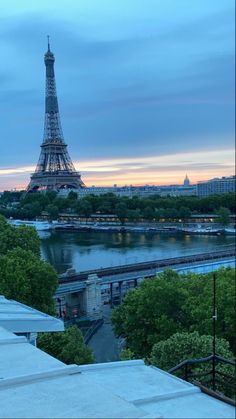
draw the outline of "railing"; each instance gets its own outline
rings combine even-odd
[[[92,337],[103,324],[105,320],[101,319],[100,319],[92,321],[87,317],[85,312],[81,310],[80,306],[78,305],[65,305],[67,306],[63,309],[65,310],[60,310],[62,314],[61,314],[60,318],[63,319],[65,327],[67,328],[74,325],[77,325],[81,331],[83,335],[84,339],[84,342],[87,344]]]
[[[93,336],[103,324],[104,322],[104,320],[103,319],[99,319],[93,322],[93,323],[86,332],[84,336],[84,342],[87,344]]]
[[[178,377],[197,385],[205,392],[219,399],[235,406],[235,401],[233,398],[235,395],[236,386],[235,379],[235,362],[233,361],[217,355],[211,355],[207,357],[196,359],[189,359],[182,362],[169,370],[168,372],[172,374],[177,373]],[[208,363],[212,367],[208,370],[200,365]],[[221,365],[225,365],[223,369]],[[220,363],[220,366],[217,368]]]

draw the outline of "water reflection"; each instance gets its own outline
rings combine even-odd
[[[135,263],[143,261],[172,257],[214,250],[220,246],[234,243],[234,238],[231,236],[197,236],[173,234],[165,234],[123,233],[93,232],[53,232],[51,236],[44,238],[41,242],[41,247],[42,257],[53,265],[57,271],[61,273],[72,267],[79,271],[101,267],[114,266],[129,263]]]

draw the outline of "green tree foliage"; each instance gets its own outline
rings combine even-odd
[[[180,218],[180,214],[178,210],[174,208],[167,208],[167,209],[163,211],[162,209],[162,214],[159,215],[162,215],[164,219],[165,218],[172,220],[178,220],[176,219]]]
[[[132,210],[132,209],[127,211],[127,217],[129,220],[129,221],[133,222],[137,222],[139,221],[141,217],[141,213],[140,209]]]
[[[150,363],[164,370],[168,370],[185,360],[190,359],[195,359],[205,357],[212,355],[212,336],[208,335],[200,335],[197,331],[190,333],[186,332],[176,333],[166,340],[161,341],[155,344],[152,349],[150,359]],[[233,359],[233,354],[230,349],[229,344],[225,339],[217,338],[216,341],[216,354],[229,359]]]
[[[39,257],[40,253],[40,241],[35,228],[26,226],[15,227],[8,224],[4,217],[0,216],[0,255],[6,254],[8,251],[18,247],[25,250],[29,250]]]
[[[127,218],[133,219],[133,211],[139,211],[140,218],[157,221],[161,218],[174,220],[178,218],[187,219],[193,212],[197,214],[213,214],[222,207],[227,209],[234,214],[235,210],[235,198],[233,193],[218,195],[214,195],[204,198],[199,198],[195,196],[165,197],[161,197],[157,195],[147,198],[140,198],[136,196],[131,198],[123,197],[118,197],[111,193],[104,194],[99,196],[89,195],[83,198],[78,201],[76,192],[70,191],[67,198],[58,197],[54,191],[50,191],[45,193],[38,193],[20,194],[15,192],[11,192],[4,193],[0,200],[0,212],[7,217],[22,218],[27,218],[32,219],[41,215],[46,209],[48,205],[55,205],[60,212],[74,213],[79,215],[88,217],[93,213],[117,214],[122,221]],[[19,204],[16,209],[12,204],[16,203],[20,200]]]
[[[224,227],[227,226],[230,222],[230,210],[229,212],[228,208],[221,207],[217,212],[216,210],[217,218],[217,222]]]
[[[123,225],[125,221],[125,220],[127,217],[128,211],[127,206],[125,202],[121,202],[117,204],[115,209],[115,213],[121,222]]]
[[[73,363],[81,365],[82,364],[86,364],[94,362],[94,358],[91,349],[86,346],[83,339],[82,335],[79,329],[75,326],[71,326],[63,332],[47,333],[43,333],[39,335],[37,343],[39,348],[47,353],[52,356],[58,359],[67,364],[71,364]]]
[[[113,311],[112,317],[115,333],[126,338],[127,346],[134,352],[137,357],[145,357],[149,355],[153,344],[170,336],[174,333],[182,330],[185,319],[185,316],[182,308],[186,297],[186,293],[184,289],[179,286],[179,279],[178,274],[173,271],[167,271],[159,275],[157,279],[149,280],[144,280],[139,287],[129,292],[126,296],[123,303]]]
[[[0,215],[0,294],[3,294],[6,298],[13,299],[52,315],[55,315],[55,307],[53,297],[58,286],[58,281],[57,274],[53,267],[40,259],[39,242],[35,229],[30,227],[21,227],[17,228],[9,225],[4,218]],[[76,327],[72,327],[64,332],[60,333],[43,334],[39,339],[39,345],[42,349],[66,363],[76,363],[80,364],[93,362],[93,357],[91,351],[85,345],[80,331]]]
[[[153,347],[149,361],[151,364],[168,371],[171,368],[188,359],[197,359],[206,357],[213,354],[212,343],[212,336],[208,335],[199,335],[197,331],[190,333],[185,332],[181,333],[176,333],[166,340],[156,343]],[[204,385],[204,375],[198,375],[208,373],[212,370],[211,360],[209,362],[188,366],[188,372],[194,377],[195,373],[201,383],[202,379]],[[234,357],[230,349],[229,344],[225,339],[217,338],[216,341],[216,354],[228,359],[233,359]],[[234,382],[233,378],[235,374],[235,370],[234,366],[218,363],[217,362],[216,371],[232,377],[231,381],[228,377],[227,381]],[[233,391],[231,390],[222,383],[217,383],[217,390],[232,398],[235,396]],[[207,385],[211,387],[211,382]]]
[[[191,216],[191,212],[189,208],[187,207],[182,207],[184,206],[180,207],[179,212],[179,217],[184,220],[185,220]]]
[[[3,294],[6,298],[13,299],[50,314],[55,314],[55,310],[53,298],[58,285],[57,274],[53,267],[49,264],[39,259],[33,252],[19,248],[15,248],[15,249],[8,251],[6,255],[0,256],[0,293]]]
[[[191,331],[197,330],[201,334],[208,334],[212,327],[213,284],[213,273],[207,274],[197,274],[185,275],[180,277],[181,286],[185,288],[187,295],[184,306],[184,310],[186,314],[186,330]],[[216,297],[217,315],[216,330],[217,336],[226,339],[230,344],[232,350],[236,353],[235,334],[235,269],[227,268],[221,268],[216,273]]]
[[[152,221],[154,218],[154,210],[149,206],[148,206],[144,208],[143,213],[143,217],[148,220]]]
[[[29,219],[33,219],[40,215],[42,211],[43,207],[40,203],[41,202],[36,201],[31,203],[26,203],[23,207],[24,212],[25,210],[26,218]]]
[[[128,348],[124,349],[123,349],[120,354],[120,360],[123,361],[128,360],[132,360],[136,358],[134,352],[133,352]]]
[[[139,287],[129,292],[126,296],[123,303],[113,311],[112,317],[115,333],[119,336],[126,338],[127,346],[134,352],[136,357],[146,357],[150,355],[151,349],[154,344],[167,339],[172,335],[178,332],[188,332],[198,331],[202,336],[211,333],[212,327],[212,288],[213,284],[212,273],[205,275],[201,274],[179,275],[173,271],[166,271],[160,274],[156,279],[148,279],[143,281]],[[216,290],[216,295],[218,314],[216,325],[217,336],[228,340],[233,351],[235,351],[235,325],[234,321],[235,309],[235,269],[223,268],[217,271]]]
[[[89,217],[91,215],[92,211],[92,206],[90,202],[86,200],[80,200],[77,204],[77,211],[78,215],[85,216],[85,217]]]
[[[72,191],[70,191],[68,195],[68,199],[71,200],[77,200],[78,198],[78,194],[76,192]]]
[[[59,210],[57,206],[53,204],[49,204],[46,208],[46,212],[48,213],[50,220],[55,220],[57,219],[59,214]]]

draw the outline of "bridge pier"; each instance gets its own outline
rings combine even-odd
[[[111,281],[110,286],[110,305],[112,308],[113,300],[113,284]]]
[[[131,284],[135,289],[144,278],[155,277],[157,273],[162,272],[166,267],[179,271],[186,270],[190,271],[198,270],[198,262],[207,269],[208,264],[213,265],[213,261],[216,263],[225,261],[230,266],[231,258],[233,264],[235,255],[235,248],[229,250],[212,252],[205,254],[197,254],[134,264],[133,266],[121,266],[101,269],[94,272],[90,271],[71,275],[61,275],[59,278],[60,284],[55,296],[58,315],[63,317],[65,312],[70,315],[71,311],[73,317],[78,317],[80,313],[84,313],[90,318],[101,318],[101,304],[101,283],[105,290],[104,295],[107,303],[109,300],[111,307],[114,302],[122,301],[122,289],[129,289]],[[78,316],[75,314],[76,305],[78,308]],[[125,283],[127,286],[122,288]]]
[[[88,280],[86,282],[85,280],[86,286],[86,288],[83,293],[83,310],[87,316],[90,320],[97,320],[102,318],[103,316],[102,311],[101,288],[101,281],[96,274],[92,274],[88,276]]]
[[[119,291],[119,301],[121,305],[122,299],[122,287],[123,281],[119,281],[118,283]]]

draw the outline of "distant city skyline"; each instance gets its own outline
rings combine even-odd
[[[216,177],[229,176],[234,173],[234,1],[208,0],[177,0],[139,0],[100,0],[98,5],[94,0],[42,1],[38,3],[25,0],[8,2],[1,0],[0,48],[2,67],[0,73],[0,108],[2,119],[0,126],[0,190],[25,188],[37,163],[43,136],[45,73],[43,57],[47,47],[46,34],[51,34],[51,46],[56,58],[55,68],[60,111],[65,140],[70,154],[86,185],[153,185],[182,184],[186,173],[192,183]]]

